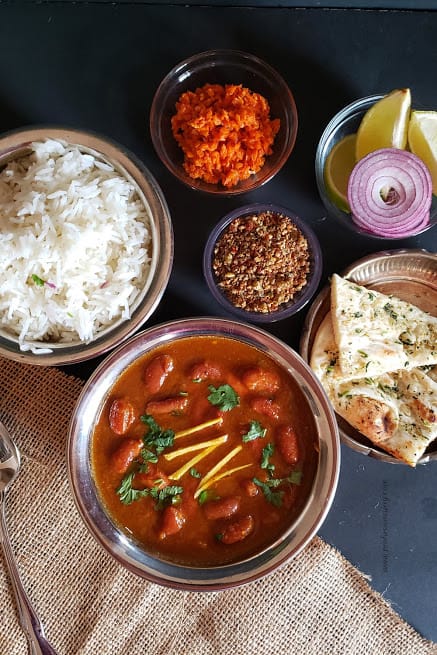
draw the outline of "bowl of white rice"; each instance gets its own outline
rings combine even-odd
[[[99,356],[121,343],[144,324],[156,308],[168,283],[173,261],[173,231],[168,206],[158,185],[146,167],[122,146],[92,133],[62,128],[30,128],[8,133],[0,137],[0,355],[14,360],[43,365],[69,364]]]

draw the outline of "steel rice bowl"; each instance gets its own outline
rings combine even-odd
[[[67,448],[67,459],[70,484],[75,502],[83,521],[94,538],[114,559],[136,575],[165,586],[194,591],[220,590],[246,583],[265,576],[297,555],[314,536],[326,517],[334,497],[337,485],[340,465],[340,451],[338,429],[333,411],[321,386],[308,366],[297,353],[284,343],[261,329],[247,324],[211,317],[203,317],[178,320],[152,327],[140,332],[107,356],[86,384],[77,403],[71,420]],[[261,551],[232,563],[216,566],[198,566],[178,564],[153,553],[140,544],[127,530],[121,529],[104,505],[93,474],[92,445],[94,430],[115,383],[126,370],[143,355],[158,347],[192,336],[217,336],[240,341],[263,352],[285,371],[300,388],[310,411],[315,432],[316,454],[316,470],[307,498],[296,518],[290,521],[284,533],[274,539]]]
[[[0,318],[0,355],[13,360],[40,365],[52,365],[71,364],[102,355],[129,337],[146,322],[156,308],[166,288],[172,267],[174,246],[173,231],[169,209],[159,186],[147,168],[127,149],[109,139],[93,133],[63,127],[31,127],[4,134],[0,139],[0,170],[4,169],[8,164],[32,153],[31,143],[55,140],[69,146],[77,146],[81,154],[92,155],[100,162],[113,168],[114,173],[134,187],[135,193],[149,219],[147,229],[150,233],[148,272],[144,264],[144,277],[138,284],[138,295],[129,307],[130,318],[118,317],[97,331],[89,341],[81,340],[78,334],[72,334],[72,341],[25,341],[30,350],[20,350],[19,339]],[[37,354],[32,349],[43,350]]]

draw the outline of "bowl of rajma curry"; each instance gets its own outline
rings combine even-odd
[[[105,359],[86,384],[77,403],[70,425],[68,445],[68,468],[71,487],[78,510],[91,533],[112,556],[131,571],[154,582],[176,588],[196,590],[218,590],[260,578],[298,554],[318,530],[330,508],[337,486],[340,458],[338,429],[333,411],[317,379],[300,356],[286,344],[259,328],[223,319],[206,317],[179,320],[156,326],[137,334]]]

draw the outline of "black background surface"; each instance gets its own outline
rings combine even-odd
[[[416,108],[437,109],[437,14],[433,11],[392,11],[320,8],[321,3],[313,2],[313,8],[293,8],[294,2],[263,3],[266,7],[197,6],[139,3],[42,3],[0,2],[0,131],[31,125],[53,124],[93,130],[117,140],[141,158],[160,183],[172,213],[175,237],[175,263],[169,286],[149,324],[196,315],[225,315],[208,293],[201,271],[202,252],[209,231],[225,212],[252,201],[273,202],[289,207],[313,226],[321,242],[324,256],[323,284],[328,276],[367,254],[386,249],[420,247],[436,252],[437,227],[421,236],[394,243],[358,236],[346,231],[328,217],[318,197],[314,173],[314,158],[318,139],[331,117],[342,107],[360,97],[410,86]],[[148,131],[148,117],[153,95],[161,79],[177,62],[196,52],[216,47],[244,49],[263,58],[280,71],[294,93],[299,115],[299,130],[295,149],[285,167],[271,182],[257,191],[235,199],[208,198],[180,185],[160,163],[153,150]],[[437,642],[437,463],[413,469],[374,461],[343,446],[339,487],[332,509],[319,534],[370,578],[370,582],[414,628]],[[297,317],[266,328],[297,349],[306,310]],[[99,360],[63,369],[86,378]],[[395,3],[399,6],[432,7],[434,3]]]

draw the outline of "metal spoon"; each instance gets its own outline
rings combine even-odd
[[[45,638],[43,627],[25,592],[14,557],[7,530],[5,515],[5,499],[9,487],[16,478],[20,468],[20,454],[4,425],[0,421],[0,537],[7,566],[10,576],[19,612],[19,620],[28,641],[29,655],[56,655],[56,652]]]

